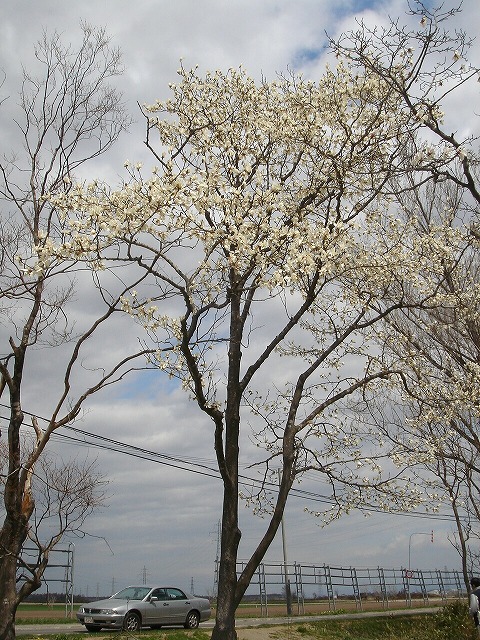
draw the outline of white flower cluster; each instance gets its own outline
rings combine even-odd
[[[159,243],[181,233],[185,242],[201,243],[207,260],[202,263],[205,270],[232,269],[239,272],[255,267],[269,290],[287,286],[296,287],[303,274],[320,267],[325,275],[332,276],[358,255],[350,222],[360,202],[375,194],[390,169],[392,147],[401,144],[408,122],[398,115],[397,105],[377,77],[360,76],[341,64],[334,72],[329,69],[318,83],[295,81],[257,85],[242,70],[211,74],[202,79],[193,71],[180,70],[181,84],[172,86],[173,99],[147,107],[161,140],[163,164],[148,180],[131,179],[121,190],[112,192],[95,183],[52,197],[52,204],[66,215],[66,239],[62,245],[46,248],[36,268],[42,269],[49,252],[76,259],[97,256],[105,247],[121,239],[148,234]],[[340,212],[334,203],[342,201]]]
[[[84,260],[99,269],[115,259],[140,265],[153,277],[154,293],[124,293],[120,308],[135,317],[160,344],[154,363],[180,380],[196,399],[201,385],[205,404],[215,410],[223,404],[216,399],[221,358],[216,347],[225,341],[223,313],[235,295],[243,302],[276,295],[297,301],[322,292],[299,324],[299,331],[309,332],[311,344],[285,343],[275,353],[314,362],[342,327],[347,327],[353,313],[366,320],[370,309],[377,309],[396,292],[399,282],[407,283],[410,295],[430,295],[432,304],[438,304],[441,293],[432,291],[433,279],[424,274],[441,274],[451,257],[450,248],[457,241],[455,229],[442,226],[419,236],[410,221],[395,217],[393,191],[406,172],[437,163],[442,167],[459,159],[446,145],[431,148],[418,141],[418,156],[405,165],[416,131],[429,118],[441,121],[441,109],[418,106],[413,112],[401,108],[400,98],[377,74],[363,73],[341,62],[335,70],[328,69],[317,83],[295,78],[257,84],[242,69],[199,76],[196,70],[179,69],[180,83],[171,85],[172,99],[145,107],[149,127],[158,134],[160,148],[156,156],[158,165],[146,179],[139,164],[127,162],[128,180],[116,191],[96,183],[72,186],[67,192],[50,197],[51,203],[63,216],[64,234],[62,243],[44,242],[35,250],[38,258],[32,269],[40,274],[53,258]],[[361,471],[363,475],[362,495],[382,477],[382,467],[375,456],[364,456],[361,440],[352,432],[314,433],[318,426],[313,418],[308,424],[312,435],[324,437],[325,451],[333,460],[347,450],[351,456],[350,481]],[[353,335],[326,354],[310,398],[327,397],[334,385],[326,378],[351,358],[364,373],[376,361],[370,352],[370,328],[360,337]],[[420,500],[416,487],[404,487],[397,500],[411,507]],[[185,307],[166,316],[159,301],[180,298]],[[412,58],[408,52],[399,61],[396,73],[403,78]],[[180,344],[187,338],[194,343],[188,363]],[[201,321],[188,332],[187,323],[201,309]],[[261,415],[275,411],[252,403],[252,412]],[[196,368],[203,374],[194,381],[191,372]],[[381,337],[389,339],[388,326]]]

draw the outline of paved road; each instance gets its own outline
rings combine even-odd
[[[319,616],[306,616],[282,617],[268,618],[264,617],[258,618],[240,618],[236,620],[236,628],[255,627],[268,624],[273,625],[298,624],[304,622],[309,622],[328,619],[356,619],[368,617],[395,617],[400,616],[433,613],[438,611],[438,607],[398,610],[387,610],[378,612],[363,612],[339,614],[327,614]],[[16,625],[16,636],[29,635],[42,635],[86,633],[85,626],[73,622],[65,624],[27,625]],[[203,623],[201,623],[200,628],[211,629],[214,625],[214,620]]]

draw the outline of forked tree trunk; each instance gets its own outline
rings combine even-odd
[[[242,333],[244,320],[241,316],[241,289],[232,274],[232,287],[230,317],[230,336],[228,356],[229,360],[228,371],[224,442],[222,442],[221,434],[223,430],[221,423],[216,425],[216,453],[223,480],[223,496],[221,546],[218,586],[216,621],[211,640],[237,640],[235,625],[235,613],[238,603],[236,565],[241,534],[238,521],[238,474],[240,419],[240,408],[242,393],[240,382],[240,372]]]

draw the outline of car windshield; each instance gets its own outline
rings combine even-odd
[[[152,589],[148,587],[135,587],[131,586],[126,588],[111,596],[112,599],[133,600],[143,600],[147,595],[150,591]]]

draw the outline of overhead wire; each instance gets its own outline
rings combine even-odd
[[[82,437],[76,437],[58,430],[52,434],[52,439],[68,441],[75,445],[80,446],[92,447],[128,456],[219,480],[222,478],[218,469],[199,462],[192,458],[182,457],[150,450],[74,427],[69,424],[61,428],[75,433]],[[452,521],[455,516],[448,514],[438,514],[423,512],[410,512],[394,510],[386,510],[371,506],[357,506],[358,511],[432,520]],[[327,496],[309,490],[292,487],[290,491],[291,496],[314,502],[335,506],[336,502]],[[272,491],[278,491],[278,484],[241,474],[239,474],[239,481],[242,486],[253,489],[257,489],[261,486]],[[36,416],[40,421],[49,422],[45,417]],[[29,411],[22,411],[25,415],[34,416]],[[0,407],[9,408],[8,405],[0,403]],[[9,420],[5,416],[0,416],[1,420]]]

